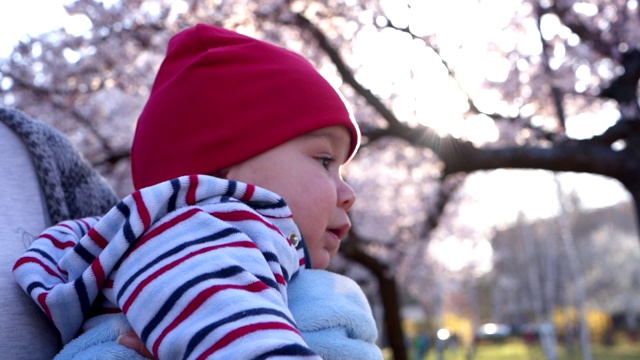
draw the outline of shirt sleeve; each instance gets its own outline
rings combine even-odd
[[[16,262],[13,269],[13,275],[17,282],[42,310],[54,324],[60,333],[63,343],[67,343],[76,336],[98,291],[97,287],[86,287],[84,277],[95,279],[95,275],[87,271],[87,264],[91,264],[94,259],[81,243],[81,238],[91,232],[90,230],[100,219],[96,217],[64,221],[47,229],[33,242],[29,248]],[[96,284],[95,280],[88,279],[90,284]]]
[[[282,247],[290,247],[285,237],[251,212],[232,203],[182,209],[159,221],[133,248],[121,265],[113,279],[113,292],[110,296],[121,308],[137,333],[156,357],[166,359],[303,357],[314,357],[314,353],[308,348],[296,326],[286,302],[286,286],[290,275],[280,264],[278,255],[283,254]],[[225,216],[243,224],[245,231],[219,218]],[[251,238],[247,233],[246,227],[259,234],[260,238]],[[211,211],[215,207],[216,217]]]
[[[287,285],[300,269],[300,252],[278,228],[247,204],[253,202],[266,207],[277,218],[280,214],[272,209],[285,205],[265,200],[258,189],[225,181],[216,181],[198,176],[188,176],[138,191],[124,199],[100,219],[69,221],[53,227],[36,240],[30,249],[14,266],[14,275],[23,288],[56,324],[66,344],[76,336],[82,324],[96,309],[97,299],[104,297],[122,311],[133,328],[158,359],[252,358],[256,359],[319,358],[305,343],[287,306]]]

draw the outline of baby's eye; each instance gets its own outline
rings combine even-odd
[[[328,170],[330,166],[335,160],[333,157],[327,156],[323,156],[325,157],[321,157],[317,158],[320,162],[323,167]]]

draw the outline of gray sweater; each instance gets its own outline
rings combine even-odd
[[[0,120],[15,132],[25,144],[33,162],[39,181],[44,193],[49,215],[53,224],[69,219],[97,215],[101,215],[110,209],[118,200],[114,192],[99,174],[86,161],[69,140],[61,132],[46,124],[32,119],[24,113],[17,110],[0,107]]]
[[[111,188],[82,157],[67,138],[53,127],[32,119],[20,111],[0,107],[0,277],[0,344],[1,358],[12,359],[51,359],[60,347],[59,334],[40,310],[13,280],[12,268],[18,257],[24,253],[36,236],[47,227],[63,220],[103,214],[117,202],[117,198]]]

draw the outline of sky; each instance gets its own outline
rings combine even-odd
[[[558,209],[558,200],[555,190],[556,183],[551,173],[542,171],[500,170],[496,172],[473,174],[466,183],[466,188],[473,197],[472,203],[464,208],[461,215],[471,225],[480,227],[490,223],[509,223],[522,211],[527,218],[551,217]],[[14,44],[26,35],[37,35],[63,26],[69,33],[80,35],[91,26],[90,20],[83,16],[68,16],[62,4],[73,0],[0,0],[0,57],[9,55]],[[428,33],[439,26],[454,27],[485,20],[476,24],[477,36],[496,37],[514,11],[517,1],[493,1],[496,9],[486,8],[470,9],[466,12],[459,11],[460,16],[446,21],[441,17],[434,17],[425,12],[425,28],[416,30]],[[400,67],[387,65],[400,59],[389,49],[401,43],[392,33],[387,39],[388,45],[380,46],[381,38],[365,31],[358,35],[360,46],[365,48],[361,53],[356,46],[353,62],[366,61],[373,75],[367,85],[376,88],[376,81],[380,81],[380,96],[384,96],[385,86],[389,87],[389,78],[399,75],[388,70]],[[574,190],[580,195],[585,206],[594,208],[613,205],[618,202],[630,200],[630,196],[618,182],[601,177],[585,174],[563,174],[560,178],[564,191]],[[438,101],[432,103],[424,102],[425,109],[418,108],[418,112],[423,111],[436,112],[436,116],[428,116],[430,123],[424,124],[453,134],[464,131],[469,138],[473,133],[479,142],[492,140],[497,134],[491,122],[475,121],[475,128],[457,117],[454,103]],[[568,119],[567,128],[572,137],[585,138],[604,131],[611,123],[603,120],[602,114],[586,114],[579,118]],[[448,262],[453,268],[463,265],[467,257],[473,257],[478,249],[452,240],[441,247],[442,256],[446,258],[446,253],[455,254]],[[475,71],[467,73],[461,72],[457,75],[471,77],[484,76],[498,78],[503,76],[499,61],[489,58],[482,60],[485,74]],[[440,78],[446,78],[447,74],[426,70],[425,74],[418,74],[404,85],[417,88],[416,92],[425,90],[415,81],[421,78],[430,81]],[[367,43],[374,44],[373,48],[385,49],[383,53],[371,55],[371,50],[366,49]],[[409,56],[403,58],[419,61],[431,55],[423,53],[415,57]],[[403,118],[402,99],[393,110]],[[489,22],[477,13],[481,10],[495,20]],[[615,120],[615,111],[603,117]],[[388,7],[393,5],[395,0],[382,1]],[[432,99],[442,99],[442,93],[433,94]],[[443,6],[454,6],[452,2],[443,2]],[[448,36],[453,36],[456,43],[455,32],[450,32]],[[415,109],[416,103],[408,103]],[[372,58],[379,62],[371,64]],[[108,3],[117,0],[103,0]],[[361,76],[367,76],[364,69]],[[571,126],[575,122],[581,126]],[[505,46],[510,46],[505,39]],[[399,90],[395,88],[386,91]]]
[[[69,17],[62,5],[65,2],[61,0],[0,0],[0,35],[0,56],[6,57],[10,53],[13,46],[16,43],[26,34],[37,35],[62,26],[69,23]]]

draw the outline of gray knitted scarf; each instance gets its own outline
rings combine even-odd
[[[44,194],[49,215],[53,224],[66,220],[104,214],[117,203],[118,199],[113,190],[82,156],[66,136],[56,129],[49,125],[31,118],[21,111],[0,107],[0,121],[4,123],[20,137],[30,152]]]

